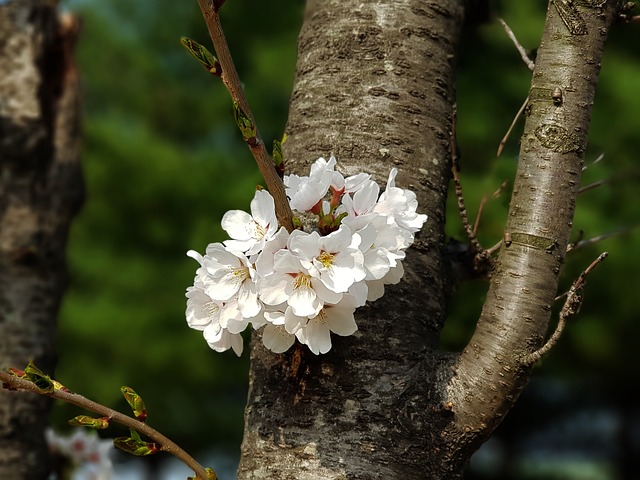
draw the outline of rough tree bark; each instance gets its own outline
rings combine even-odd
[[[23,366],[31,359],[47,371],[52,371],[55,363],[54,337],[57,311],[66,282],[65,247],[69,224],[81,201],[83,184],[79,163],[79,114],[76,77],[71,58],[71,52],[78,26],[71,17],[58,18],[53,1],[21,0],[0,4],[0,178],[0,367]],[[0,395],[0,478],[18,480],[47,478],[49,471],[43,431],[46,426],[50,402],[44,397],[26,394]]]
[[[334,349],[319,358],[302,348],[278,357],[252,341],[250,386],[239,479],[290,479],[459,478],[470,456],[490,434],[514,403],[532,371],[525,357],[543,344],[571,227],[595,85],[606,35],[622,3],[617,1],[551,2],[534,73],[518,171],[506,230],[507,237],[496,261],[487,300],[473,339],[460,355],[438,352],[438,336],[446,317],[447,263],[444,254],[444,207],[450,175],[450,135],[455,98],[453,61],[463,13],[463,1],[381,0],[309,0],[299,41],[297,72],[290,108],[285,156],[289,170],[305,174],[311,161],[334,152],[345,175],[367,170],[382,184],[392,166],[400,168],[397,185],[413,189],[429,219],[406,260],[406,276],[399,285],[388,288],[386,295],[357,314],[359,333],[356,337],[334,338]]]

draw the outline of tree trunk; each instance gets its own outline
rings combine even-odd
[[[382,185],[391,167],[399,167],[398,185],[413,189],[429,219],[406,260],[406,274],[400,285],[389,287],[384,297],[358,311],[359,334],[354,337],[336,338],[329,354],[317,357],[301,347],[279,357],[265,350],[259,341],[252,341],[250,386],[239,479],[450,479],[460,477],[472,453],[484,442],[514,403],[531,374],[530,355],[543,345],[572,221],[596,80],[606,35],[621,5],[618,1],[551,2],[534,73],[519,164],[504,244],[495,263],[487,300],[472,341],[460,355],[438,353],[438,336],[446,317],[445,302],[449,288],[447,263],[443,252],[445,202],[450,175],[450,134],[455,101],[453,60],[463,13],[463,1],[385,1],[309,0],[299,42],[297,73],[291,102],[284,156],[289,172],[304,173],[317,157],[335,154],[342,173],[370,172]]]
[[[304,347],[278,357],[252,341],[250,389],[239,478],[301,479],[390,478],[436,478],[438,453],[433,446],[451,414],[442,407],[444,390],[436,388],[442,359],[437,350],[439,332],[443,324],[447,286],[443,261],[445,203],[450,175],[450,133],[455,92],[452,60],[462,20],[462,1],[425,2],[420,0],[355,2],[342,0],[310,0],[299,40],[297,75],[291,101],[284,156],[288,171],[307,174],[310,163],[321,156],[337,155],[338,169],[347,175],[365,170],[384,186],[391,167],[399,167],[398,185],[415,190],[422,209],[430,218],[405,262],[406,276],[399,285],[387,287],[386,296],[356,312],[359,332],[355,337],[333,338],[334,347],[328,354],[316,357]]]
[[[54,337],[57,311],[66,282],[65,248],[69,224],[81,201],[83,189],[79,161],[79,115],[76,74],[71,59],[71,52],[78,26],[70,16],[59,19],[52,1],[18,0],[0,5],[0,139],[0,367],[23,367],[32,359],[45,371],[52,371],[55,363]],[[13,480],[44,479],[48,474],[47,453],[43,435],[50,405],[47,398],[27,393],[0,396],[0,478]]]

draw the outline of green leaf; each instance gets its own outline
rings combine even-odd
[[[131,408],[133,412],[135,417],[141,422],[145,422],[147,416],[147,412],[146,407],[141,397],[131,388],[126,386],[122,386],[121,391],[125,399]]]
[[[192,54],[192,56],[202,64],[208,72],[216,76],[220,76],[222,72],[221,66],[218,60],[207,48],[195,41],[187,37],[182,37],[180,40],[182,45]]]
[[[105,429],[109,427],[109,418],[107,417],[96,418],[84,415],[79,415],[68,421],[69,425],[74,426],[83,426],[96,429]]]
[[[123,451],[131,454],[135,456],[145,456],[155,454],[160,450],[159,445],[153,442],[147,442],[143,441],[135,430],[131,429],[130,430],[131,437],[117,437],[113,442],[115,447]]]
[[[233,104],[234,118],[238,127],[242,134],[244,141],[248,143],[251,147],[257,145],[257,130],[254,123],[241,108],[238,103],[234,101]]]
[[[51,393],[54,391],[55,387],[53,382],[49,376],[45,374],[30,361],[25,370],[25,377],[30,381],[43,393]]]

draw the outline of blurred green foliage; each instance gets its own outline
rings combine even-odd
[[[239,445],[248,377],[247,355],[239,359],[231,353],[218,354],[208,348],[199,332],[187,328],[184,316],[186,287],[192,283],[197,264],[184,254],[191,248],[203,252],[208,243],[223,239],[219,221],[228,209],[246,209],[260,178],[253,160],[234,124],[230,99],[219,79],[207,74],[179,43],[184,34],[210,46],[210,41],[197,2],[111,0],[107,2],[76,0],[62,4],[80,15],[84,26],[76,57],[82,76],[84,103],[84,164],[87,187],[87,202],[72,228],[68,253],[72,283],[61,311],[58,342],[60,357],[56,375],[71,388],[104,403],[129,411],[120,394],[120,385],[132,385],[147,402],[150,423],[193,450],[217,443]],[[267,144],[283,134],[295,63],[296,41],[303,3],[280,0],[267,3],[227,2],[222,15],[231,49]],[[62,425],[76,413],[69,407],[61,406],[55,410],[55,424]]]
[[[233,122],[229,98],[223,86],[186,53],[178,40],[184,34],[208,46],[210,42],[196,2],[68,0],[62,4],[82,16],[84,28],[76,57],[82,73],[85,104],[84,162],[88,196],[86,203],[71,232],[69,251],[71,287],[61,310],[59,334],[60,362],[55,376],[70,388],[127,411],[119,387],[130,384],[146,400],[150,423],[189,448],[220,443],[238,446],[242,428],[242,413],[247,384],[247,358],[210,351],[199,332],[186,328],[183,290],[192,282],[196,264],[184,254],[189,249],[204,251],[206,244],[223,239],[219,224],[224,211],[246,207],[260,178]],[[480,225],[479,238],[486,247],[500,241],[516,162],[522,119],[513,131],[500,158],[495,150],[528,92],[530,73],[498,23],[493,22],[467,29],[458,61],[458,138],[462,155],[462,180],[468,209],[473,218],[483,196],[490,196],[506,179],[507,185],[499,198],[487,201]],[[573,236],[589,238],[635,226],[639,217],[634,185],[639,173],[635,157],[640,145],[640,98],[634,93],[640,77],[640,64],[629,27],[621,26],[614,32],[605,57],[590,136],[589,161],[604,153],[604,160],[586,169],[584,184],[606,179],[607,183],[580,196]],[[610,258],[590,275],[583,310],[570,324],[559,347],[544,362],[543,368],[571,375],[624,376],[634,367],[627,359],[640,333],[636,319],[639,310],[635,298],[640,257],[635,251],[640,236],[632,231],[570,254],[562,285],[565,289],[602,249],[611,252]],[[295,67],[296,38],[302,17],[303,1],[283,0],[267,2],[228,1],[221,12],[223,25],[260,129],[267,144],[282,135]],[[451,317],[443,333],[442,348],[460,349],[472,333],[486,287],[481,282],[464,285],[451,304]],[[527,50],[535,51],[542,31],[545,2],[493,2],[493,13],[505,19]],[[447,235],[464,239],[455,203],[451,197]],[[59,405],[54,416],[59,426],[77,413]]]

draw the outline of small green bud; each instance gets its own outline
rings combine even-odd
[[[284,178],[285,169],[284,160],[282,150],[282,142],[274,139],[273,144],[272,156],[274,165],[278,174],[280,178]]]
[[[205,471],[207,476],[207,480],[217,480],[218,478],[216,474],[213,469],[209,468],[206,468]],[[188,480],[198,480],[196,476],[191,477],[191,476],[186,479]]]
[[[142,399],[132,388],[125,386],[121,387],[121,391],[125,399],[131,408],[133,412],[135,417],[141,422],[145,422],[147,415],[147,411],[144,403]]]
[[[45,374],[30,361],[25,370],[25,377],[30,381],[43,393],[51,393],[54,391],[55,387],[53,382],[49,376]]]
[[[258,143],[256,136],[257,136],[257,130],[255,125],[253,122],[242,109],[237,102],[233,101],[233,108],[234,118],[236,123],[242,134],[244,140],[248,145],[252,147],[257,145]]]
[[[135,430],[130,429],[131,437],[117,437],[114,441],[114,446],[119,449],[135,456],[145,456],[155,454],[160,451],[159,445],[153,442],[147,442],[143,441]]]
[[[68,421],[69,425],[74,426],[83,426],[96,429],[105,429],[109,427],[110,419],[107,417],[96,418],[84,415],[79,415]]]
[[[206,469],[207,478],[210,480],[217,480],[218,477],[217,476],[213,469],[209,468],[206,468]]]
[[[182,45],[192,54],[192,56],[202,64],[208,72],[216,76],[220,76],[222,72],[221,66],[218,60],[207,48],[195,41],[187,37],[182,37],[180,40]]]

